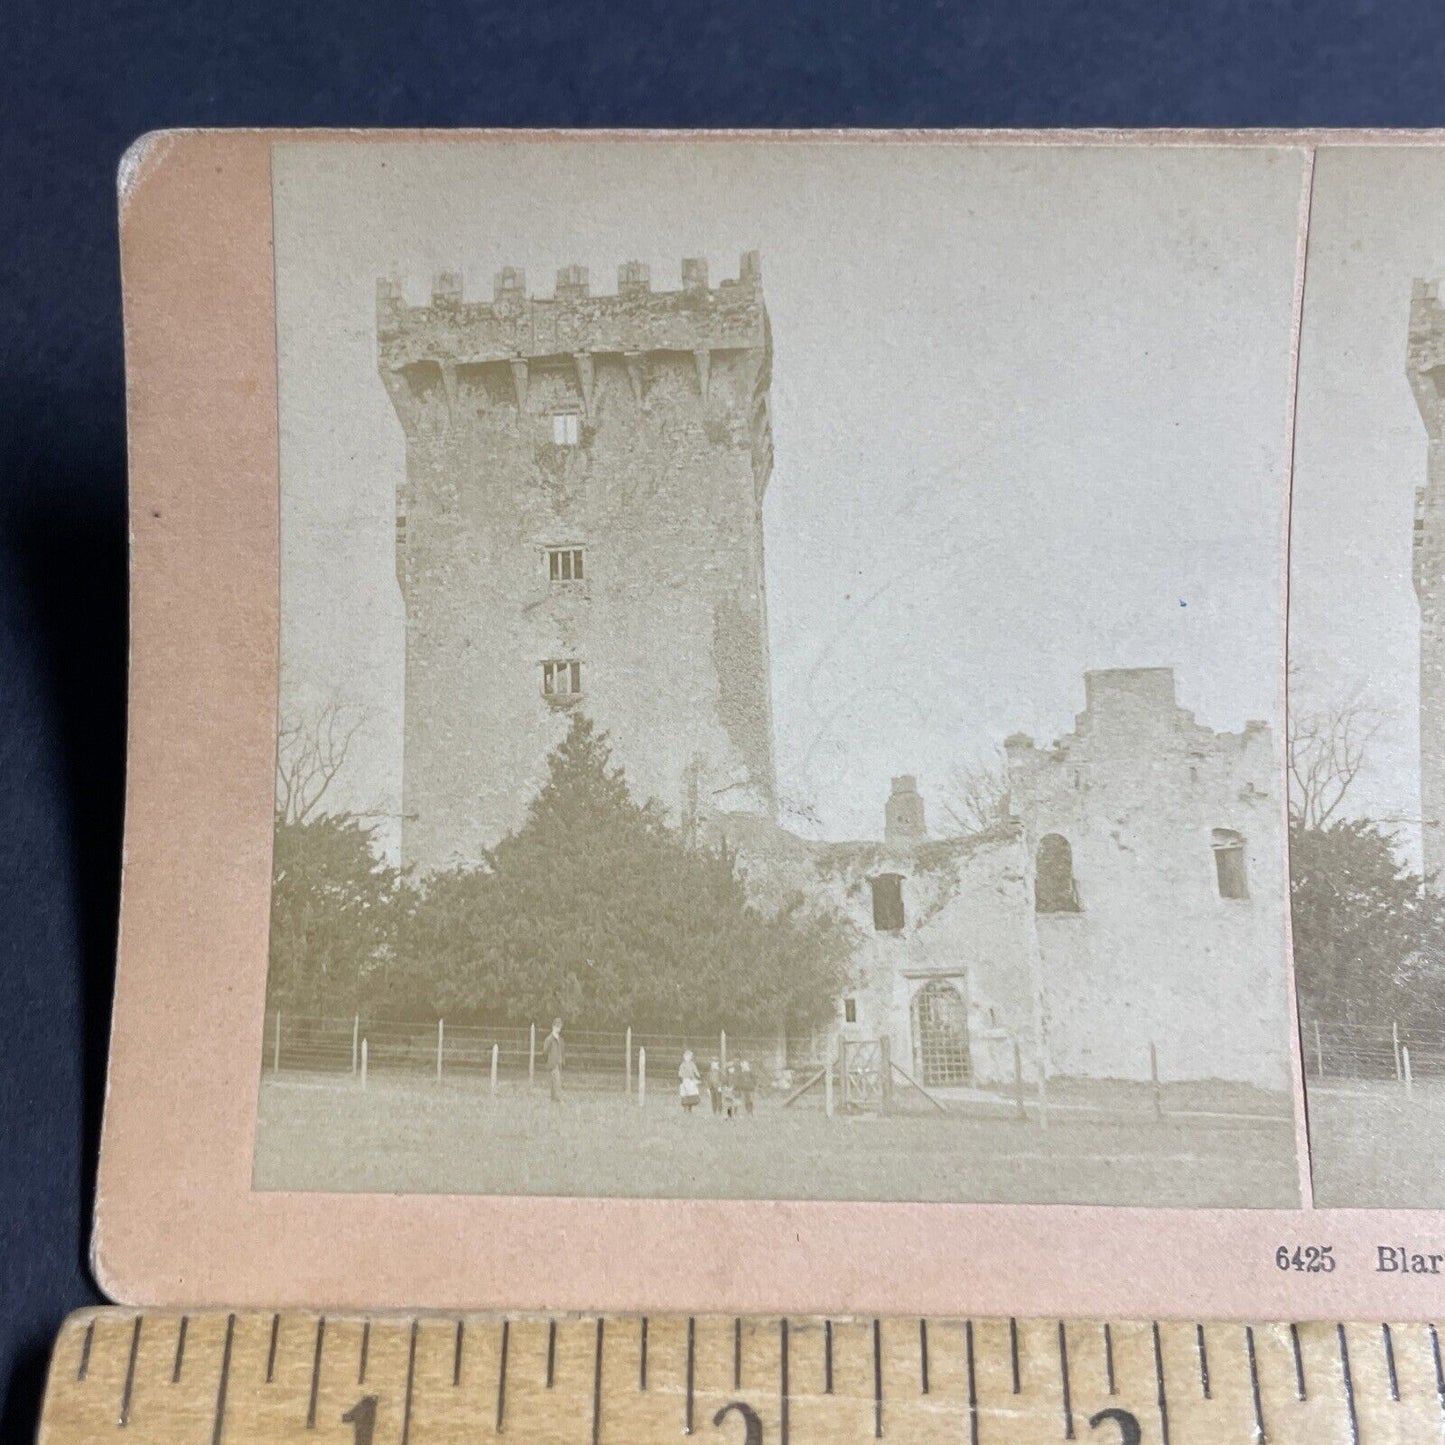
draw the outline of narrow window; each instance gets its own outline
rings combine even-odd
[[[1054,832],[1041,838],[1037,849],[1035,875],[1035,911],[1042,913],[1073,913],[1081,911],[1076,882],[1073,871],[1071,846],[1066,838]]]
[[[580,417],[575,413],[557,413],[552,416],[553,444],[560,446],[578,446],[580,438]]]
[[[1240,833],[1226,829],[1214,829],[1212,837],[1218,892],[1221,897],[1231,899],[1245,899],[1249,898],[1245,859],[1245,839]]]
[[[550,660],[542,662],[543,684],[543,695],[550,698],[573,698],[581,695],[581,662],[574,659],[564,660]]]
[[[583,548],[562,548],[560,549],[547,549],[549,576],[550,582],[584,581],[583,558]]]
[[[856,998],[852,997],[844,998],[844,1007],[845,1023],[850,1024],[856,1024],[857,1020],[857,1003]]]
[[[883,874],[869,879],[872,892],[872,905],[874,926],[877,931],[901,931],[905,925],[905,912],[901,888],[902,876],[897,874]]]

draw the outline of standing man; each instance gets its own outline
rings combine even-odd
[[[559,1104],[562,1100],[562,1068],[564,1060],[564,1047],[562,1039],[562,1018],[556,1018],[553,1022],[552,1028],[543,1045],[545,1059],[550,1075],[550,1094],[552,1102]]]

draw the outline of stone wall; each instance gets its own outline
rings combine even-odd
[[[1051,1073],[1143,1080],[1150,1076],[1149,1045],[1155,1044],[1164,1079],[1226,1079],[1278,1090],[1289,1087],[1286,853],[1278,783],[1282,764],[1269,728],[1253,722],[1237,735],[1209,730],[1176,704],[1172,670],[1157,668],[1086,673],[1086,707],[1070,733],[1045,749],[1018,735],[1006,741],[1011,807],[1020,821],[1028,888],[1035,897],[1040,845],[1046,835],[1065,838],[1071,851],[1078,909],[1033,913],[1043,987],[1045,1044]],[[1222,896],[1217,845],[1243,848],[1244,897]]]
[[[1020,1042],[1026,1078],[1036,1078],[1035,1000],[1027,947],[1029,923],[1023,857],[1016,828],[975,837],[902,843],[825,843],[803,840],[764,820],[718,818],[712,826],[738,848],[741,867],[755,896],[771,907],[796,894],[847,919],[854,939],[849,986],[835,1002],[832,1038],[864,1041],[889,1036],[894,1059],[917,1078],[923,1073],[914,1018],[915,996],[931,979],[948,983],[960,993],[967,1012],[973,1083],[1003,1085],[1014,1079],[1014,1042]],[[881,930],[875,926],[872,879],[897,877],[903,906],[903,927]],[[847,1019],[849,1000],[856,1017]]]
[[[1428,437],[1426,482],[1417,490],[1413,542],[1413,578],[1420,609],[1420,654],[1419,679],[1421,801],[1423,864],[1437,888],[1445,885],[1445,310],[1439,302],[1437,282],[1415,281],[1412,293],[1406,369]]]

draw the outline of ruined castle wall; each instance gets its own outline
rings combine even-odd
[[[759,900],[774,906],[793,893],[847,918],[852,931],[851,983],[835,1004],[832,1037],[862,1042],[888,1036],[895,1061],[921,1078],[914,1014],[915,996],[931,979],[944,980],[960,991],[967,1003],[969,1045],[975,1085],[1007,1085],[1014,1080],[1014,1043],[1019,1043],[1026,1079],[1037,1077],[1036,1005],[1027,947],[1031,922],[1021,841],[1016,834],[891,846],[883,843],[809,843],[773,825],[732,819],[720,825],[739,850],[740,865]],[[905,925],[897,932],[875,929],[870,879],[887,873],[900,876]],[[845,1002],[855,1001],[856,1020],[847,1022]]]
[[[636,796],[658,798],[678,821],[699,801],[769,814],[773,796],[772,738],[760,511],[771,455],[768,437],[766,321],[754,280],[661,295],[634,286],[628,296],[590,297],[562,284],[556,301],[531,301],[500,282],[495,306],[465,305],[444,289],[427,308],[405,308],[385,286],[378,300],[382,374],[407,438],[407,476],[398,493],[398,576],[407,608],[402,858],[424,871],[476,858],[523,819],[573,707],[583,708],[610,738]],[[542,663],[551,659],[581,662],[581,698],[544,697]],[[583,580],[555,580],[549,573],[548,548],[583,548]],[[576,416],[575,444],[555,440],[555,415]]]
[[[1080,910],[1034,913],[1050,1070],[1066,1075],[1144,1080],[1150,1076],[1149,1045],[1156,1045],[1163,1079],[1225,1079],[1283,1091],[1290,1085],[1286,966],[1286,869],[1276,744],[1268,728],[1252,723],[1240,734],[1221,734],[1200,726],[1175,703],[1173,674],[1165,668],[1088,674],[1088,705],[1072,733],[1047,750],[1017,737],[1007,744],[1011,808],[1022,824],[1028,887],[1037,890],[1039,842],[1047,834],[1060,834],[1070,844]],[[1218,829],[1243,837],[1247,898],[1221,897],[1214,846]]]

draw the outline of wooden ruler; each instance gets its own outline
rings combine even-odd
[[[1030,1320],[516,1316],[139,1311],[113,1308],[78,1312],[65,1323],[53,1353],[39,1445],[142,1441],[149,1445],[340,1442],[350,1445],[416,1445],[503,1440],[609,1445],[670,1445],[686,1435],[719,1445],[843,1445],[880,1439],[904,1445],[1015,1445],[1074,1440],[1111,1445],[1224,1445],[1228,1443],[1414,1445],[1445,1440],[1445,1382],[1439,1333],[1434,1325],[1114,1323]]]

